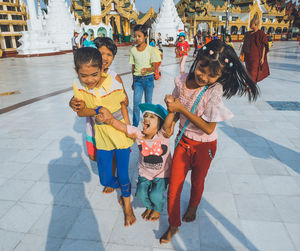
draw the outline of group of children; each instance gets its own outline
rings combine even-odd
[[[231,118],[233,114],[223,105],[222,96],[229,98],[236,94],[241,95],[247,94],[250,100],[255,100],[258,94],[257,86],[248,75],[239,60],[233,48],[218,40],[214,40],[201,48],[188,74],[184,73],[175,78],[175,85],[172,95],[165,95],[165,102],[167,110],[159,104],[152,104],[153,83],[155,64],[159,59],[152,47],[147,45],[145,41],[147,37],[146,29],[142,26],[135,26],[134,33],[136,46],[131,49],[129,61],[132,65],[134,97],[133,112],[133,126],[130,125],[127,107],[128,99],[121,78],[109,68],[118,49],[110,38],[98,38],[94,41],[97,48],[82,48],[76,51],[74,58],[78,79],[73,82],[74,96],[70,102],[72,109],[77,112],[78,116],[86,117],[87,131],[87,146],[89,157],[97,162],[100,182],[104,187],[104,192],[109,193],[117,188],[121,188],[120,204],[124,207],[125,221],[125,227],[134,224],[136,220],[130,201],[131,187],[128,171],[130,148],[135,141],[138,147],[139,153],[138,170],[139,174],[136,192],[137,197],[146,208],[141,217],[146,220],[155,221],[159,219],[165,202],[164,194],[168,186],[168,207],[169,227],[160,239],[161,243],[168,243],[181,225],[180,202],[181,192],[187,173],[191,168],[191,192],[189,205],[181,221],[190,222],[195,220],[197,208],[202,196],[205,178],[211,162],[216,152],[217,140],[216,123]],[[170,138],[173,133],[175,124],[179,119],[179,131],[176,139],[174,155],[172,160],[170,148]],[[143,115],[142,129],[138,128],[141,110]],[[140,104],[144,91],[146,103]],[[114,175],[113,165],[118,175]]]

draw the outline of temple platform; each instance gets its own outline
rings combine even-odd
[[[132,148],[130,163],[130,174],[132,185],[132,201],[137,220],[134,226],[125,228],[122,209],[118,203],[119,190],[108,195],[102,193],[103,188],[99,183],[97,165],[88,159],[85,147],[85,119],[77,117],[68,105],[72,92],[72,80],[76,77],[71,53],[45,57],[15,58],[0,58],[0,241],[0,250],[61,251],[101,251],[157,251],[168,250],[213,251],[226,250],[293,251],[300,250],[300,49],[297,42],[274,42],[268,57],[271,75],[259,84],[261,95],[255,103],[249,103],[246,97],[236,97],[224,101],[235,115],[233,119],[218,124],[218,149],[206,179],[204,195],[198,209],[196,220],[192,223],[183,223],[178,233],[169,244],[159,245],[159,238],[168,227],[166,204],[159,222],[146,222],[141,217],[144,208],[134,195],[136,191],[138,154],[136,144]],[[174,85],[174,77],[179,74],[179,64],[175,57],[174,48],[164,48],[164,57],[161,68],[162,78],[155,82],[153,102],[163,104],[164,95],[172,92]],[[131,67],[128,63],[130,47],[120,47],[111,69],[121,74],[129,99],[129,112],[132,119],[133,100]],[[182,192],[182,215],[188,205],[190,186],[189,173]],[[186,66],[186,72],[192,64],[193,58],[189,57]],[[239,43],[234,46],[239,52]],[[174,148],[174,136],[171,141]]]

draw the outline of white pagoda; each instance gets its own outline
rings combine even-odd
[[[22,44],[17,49],[19,55],[35,55],[52,53],[58,51],[57,47],[42,26],[42,20],[37,18],[36,9],[34,0],[27,0],[27,10],[28,8],[30,18],[27,21],[28,31],[22,32],[22,37],[18,41]]]
[[[49,13],[46,16],[46,20],[44,29],[46,30],[49,35],[51,39],[60,51],[72,50],[72,39],[74,32],[79,30],[79,26],[75,19],[73,13],[72,15],[66,1],[64,0],[50,0],[47,8]]]
[[[17,50],[19,55],[36,55],[49,54],[59,52],[64,52],[72,50],[72,38],[74,34],[74,30],[82,34],[85,32],[89,32],[89,39],[91,39],[91,35],[98,36],[100,31],[104,29],[106,30],[106,34],[112,35],[112,28],[110,25],[106,25],[101,22],[101,0],[91,0],[91,25],[83,25],[80,27],[78,20],[75,21],[74,13],[72,14],[65,0],[50,0],[47,9],[49,14],[43,15],[41,12],[39,2],[38,3],[38,11],[36,11],[35,0],[27,0],[27,3],[30,17],[27,21],[28,27],[28,31],[22,32],[22,38],[20,39],[21,45]]]
[[[166,44],[166,38],[173,40],[173,44],[174,43],[178,34],[178,30],[182,30],[184,29],[184,25],[178,15],[175,5],[174,0],[163,0],[162,5],[161,3],[160,11],[155,21],[152,25],[152,31],[155,35],[155,38],[159,32],[161,35],[163,40],[163,44]]]
[[[101,6],[101,0],[90,0],[91,10],[91,23],[87,25],[86,26],[83,22],[81,26],[81,31],[80,35],[83,35],[84,31],[88,33],[88,39],[91,40],[91,38],[95,38],[99,36],[103,36],[103,35],[112,38],[112,28],[110,24],[107,25],[102,22],[102,18],[101,13],[102,15]]]

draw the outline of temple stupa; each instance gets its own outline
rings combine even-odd
[[[162,5],[161,3],[160,11],[155,21],[152,25],[152,32],[155,33],[155,38],[159,32],[160,33],[161,33],[163,41],[163,44],[167,43],[165,39],[168,37],[174,44],[178,33],[178,30],[183,30],[184,26],[179,16],[178,15],[174,2],[174,0],[163,0]]]
[[[42,20],[37,19],[36,9],[34,0],[27,0],[27,10],[28,8],[30,18],[27,21],[28,31],[22,32],[22,37],[18,41],[22,44],[17,49],[19,55],[35,55],[52,53],[58,51],[57,47],[42,26]]]
[[[106,25],[102,22],[101,0],[90,0],[91,8],[91,23],[87,25],[83,24],[82,22],[81,29],[81,35],[85,32],[89,33],[88,34],[88,39],[91,40],[99,36],[109,37],[112,38],[112,28],[110,24]]]
[[[48,13],[45,18],[46,18],[45,26],[44,28],[47,32],[54,43],[60,51],[72,50],[72,44],[71,40],[73,36],[74,32],[79,30],[78,22],[75,21],[74,15],[70,13],[70,10],[67,4],[64,0],[49,0],[48,8]]]

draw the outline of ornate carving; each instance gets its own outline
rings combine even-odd
[[[275,1],[280,1],[280,3],[291,0],[268,0],[261,2],[264,6],[268,13],[262,13],[259,4],[258,0],[252,0],[246,1],[236,0],[231,3],[230,10],[231,16],[234,16],[234,13],[236,13],[238,17],[235,21],[229,21],[229,30],[232,26],[236,26],[240,29],[242,26],[249,27],[249,23],[251,19],[256,12],[258,13],[261,20],[262,20],[262,17],[266,18],[269,16],[275,19],[274,23],[270,21],[265,22],[261,22],[261,26],[267,26],[271,25],[275,27],[283,27],[288,28],[288,12],[285,10],[294,8],[291,2],[287,3],[287,7],[283,8],[276,8],[268,2]],[[205,4],[204,1],[184,0],[180,0],[176,5],[179,15],[184,22],[194,23],[194,21],[196,26],[200,22],[212,22],[214,27],[225,26],[225,20],[220,21],[218,15],[213,17],[212,13],[225,13],[227,6],[227,1],[224,1],[221,6],[215,1],[208,0]],[[241,20],[240,15],[247,15],[249,12],[249,18]]]
[[[98,15],[97,16],[93,15],[91,17],[91,24],[93,25],[97,25],[101,23],[102,19],[102,17]]]
[[[139,15],[134,7],[134,4],[129,0],[101,0],[102,9],[101,13],[100,22],[104,16],[106,21],[108,20],[106,15],[110,15],[122,17],[129,21],[130,20],[134,20],[137,22],[135,23],[144,24],[148,20],[154,16],[155,14],[154,10],[151,8],[143,17],[139,18]],[[86,0],[72,0],[72,6],[75,12],[79,18],[80,23],[83,19],[87,19],[91,18],[91,22],[94,23],[96,19],[90,15],[90,8],[86,8],[90,6],[90,2]],[[112,10],[112,4],[114,5],[115,11],[118,13],[114,14],[110,14]],[[97,16],[97,21],[98,23],[99,19]]]

